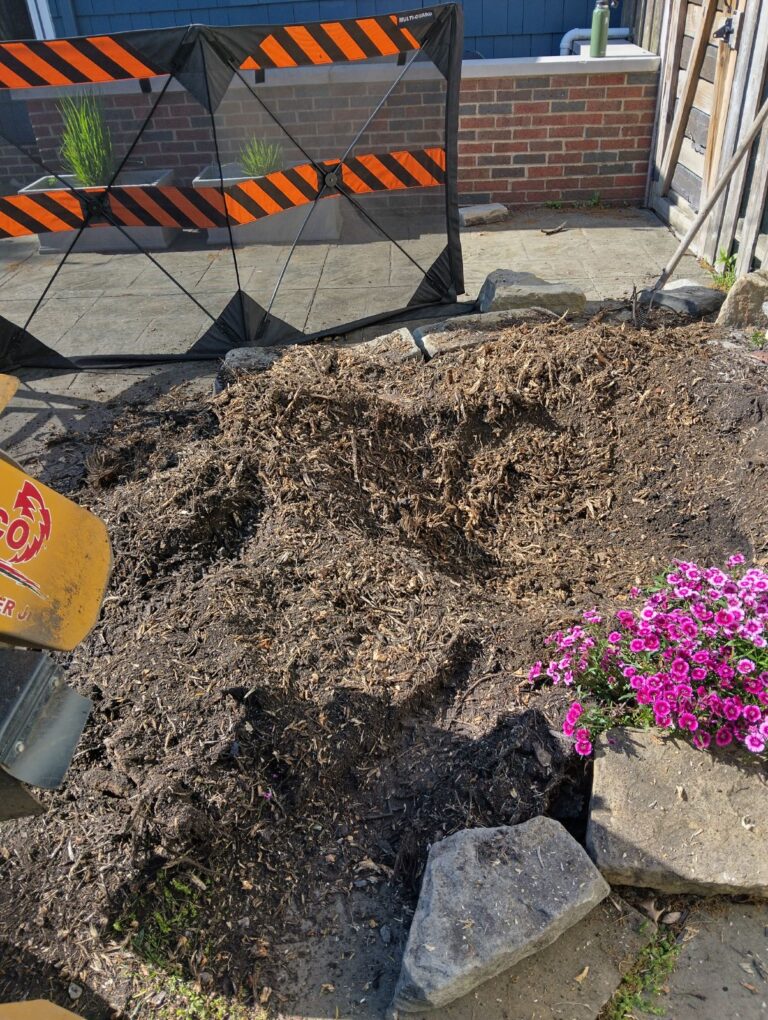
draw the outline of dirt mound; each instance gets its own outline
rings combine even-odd
[[[70,661],[70,678],[97,703],[65,790],[52,796],[47,817],[12,824],[0,833],[4,903],[0,910],[4,937],[91,983],[114,1002],[135,958],[201,975],[233,997],[274,986],[273,1006],[290,993],[291,968],[274,949],[311,929],[320,901],[390,881],[394,905],[411,902],[429,842],[464,825],[514,823],[549,809],[577,817],[579,768],[549,730],[558,700],[532,691],[520,679],[546,631],[652,575],[676,554],[718,561],[736,549],[762,556],[768,510],[766,470],[742,452],[763,418],[765,367],[710,342],[711,326],[682,327],[660,318],[652,328],[554,323],[515,327],[478,348],[422,364],[395,365],[321,347],[291,351],[263,375],[247,378],[203,406],[188,405],[178,393],[124,416],[104,435],[91,438],[87,484],[78,497],[107,521],[116,550],[115,574],[100,626]],[[152,903],[170,903],[159,924]],[[131,1016],[153,1016],[150,1003]]]

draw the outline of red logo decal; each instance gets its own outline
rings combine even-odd
[[[41,591],[38,584],[23,573],[15,564],[28,563],[38,555],[50,537],[51,531],[51,516],[40,491],[31,481],[26,480],[17,493],[11,512],[0,506],[0,576],[4,576],[40,595]]]

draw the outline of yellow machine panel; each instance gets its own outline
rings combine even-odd
[[[41,1000],[10,1004],[0,1004],[0,1020],[79,1020],[76,1015],[60,1007]]]
[[[111,551],[106,528],[101,520],[29,476],[13,463],[0,461],[0,641],[58,650],[71,650],[89,633],[98,617],[111,567]]]

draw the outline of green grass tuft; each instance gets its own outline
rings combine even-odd
[[[109,130],[99,97],[90,94],[64,98],[58,106],[63,122],[62,145],[59,153],[62,163],[67,172],[75,176],[79,184],[88,187],[109,185],[116,168],[116,159]]]
[[[665,984],[675,967],[681,948],[673,934],[666,932],[658,932],[653,940],[641,953],[635,966],[625,977],[610,1003],[601,1015],[601,1020],[634,1020],[637,1016],[638,1011],[648,1016],[664,1016],[666,1010],[664,1006],[653,1003],[652,998],[662,993]]]
[[[240,151],[240,162],[247,175],[251,177],[258,177],[279,170],[283,163],[283,151],[280,144],[265,142],[259,139],[253,138]]]

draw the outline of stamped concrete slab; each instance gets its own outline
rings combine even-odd
[[[654,997],[649,1003],[654,1013],[639,1013],[638,1017],[653,1016],[677,1020],[755,1020],[768,1017],[768,907],[763,904],[720,903],[695,907],[686,924],[686,940],[674,971],[667,982],[668,992]]]
[[[610,891],[579,843],[554,819],[538,817],[517,826],[463,830],[435,844],[430,850],[417,908],[411,925],[392,1008],[403,1014],[444,1007],[529,956],[545,948],[594,909]]]
[[[570,283],[554,283],[544,280],[532,273],[498,269],[488,275],[478,298],[478,308],[479,312],[499,311],[516,308],[543,307],[559,314],[571,313],[576,314],[583,311],[586,301],[586,296],[583,290]]]
[[[700,751],[685,742],[664,738],[651,731],[613,730],[601,739],[596,756],[587,838],[588,852],[610,884],[645,887],[666,892],[688,892],[702,895],[747,894],[768,898],[768,857],[765,852],[768,835],[768,782],[761,763],[737,762],[731,757]]]
[[[612,896],[606,899],[585,918],[562,935],[549,947],[519,963],[498,977],[485,983],[456,1002],[438,1011],[440,1020],[595,1020],[606,1003],[610,1000],[641,951],[652,939],[655,929],[653,924],[618,897]],[[435,1012],[408,1014],[408,1020],[438,1020]]]

